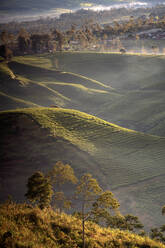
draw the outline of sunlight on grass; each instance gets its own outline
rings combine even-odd
[[[83,79],[89,80],[93,82],[94,83],[106,88],[111,88],[112,90],[112,88],[104,84],[99,82],[99,81],[86,77],[79,74],[74,73],[70,72],[62,72],[65,73],[69,73],[71,75],[77,76]]]
[[[32,65],[43,68],[50,69],[52,65],[51,66],[51,61],[47,58],[45,56],[35,55],[36,56],[30,55],[26,55],[28,56],[23,56],[15,57],[14,56],[13,61],[15,61],[19,63],[29,64]]]
[[[11,244],[17,247],[26,247],[28,244],[28,247],[43,248],[45,247],[60,248],[72,247],[76,248],[81,247],[82,243],[82,227],[81,220],[73,216],[62,213],[61,214],[57,211],[53,211],[51,208],[43,210],[26,204],[6,203],[0,206],[0,242],[2,241],[4,236],[7,232],[11,234],[9,238],[5,239],[8,244],[8,248]],[[115,229],[103,228],[91,222],[86,222],[85,229],[85,241],[88,247],[98,248],[105,247],[112,248],[119,247],[123,248],[130,247],[141,247],[160,248],[164,248],[165,246],[158,242],[154,241],[147,237],[142,237],[127,231],[122,231]]]
[[[0,65],[0,72],[6,74],[4,75],[8,75],[11,79],[15,79],[15,76],[13,72],[11,71],[13,70],[10,70],[7,63],[5,62],[1,62]]]
[[[55,82],[44,82],[45,85],[50,85],[48,84],[63,86],[69,86],[69,87],[71,86],[75,88],[79,89],[85,92],[94,93],[108,94],[109,93],[108,91],[96,89],[88,88],[80,84],[75,84],[71,83],[67,82],[69,83]]]
[[[15,102],[21,103],[28,107],[34,107],[32,106],[36,107],[40,107],[39,106],[38,104],[35,104],[29,101],[26,101],[22,99],[8,95],[2,92],[0,92],[0,95],[10,99]]]

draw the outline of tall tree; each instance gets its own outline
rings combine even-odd
[[[162,208],[162,215],[165,215],[165,204]]]
[[[33,53],[34,51],[35,53],[38,52],[48,51],[49,50],[50,42],[51,38],[49,34],[32,34],[30,38],[31,40]]]
[[[22,51],[23,53],[28,51],[30,48],[31,43],[30,42],[30,37],[27,31],[23,28],[21,30],[20,28],[19,34],[17,39],[18,41],[18,47],[21,53]]]
[[[64,206],[65,208],[70,206],[70,199],[68,199],[64,193],[64,187],[62,186],[65,186],[65,188],[69,186],[69,184],[76,184],[78,180],[77,179],[72,168],[69,164],[63,164],[63,162],[59,161],[54,165],[54,166],[52,170],[49,172],[49,176],[54,187],[54,196],[55,206],[59,208],[60,210],[61,211]]]
[[[0,35],[0,40],[1,40],[3,45],[6,45],[8,43],[9,39],[9,35],[7,31],[5,30],[1,32]]]
[[[62,50],[64,43],[64,35],[62,34],[63,33],[58,30],[56,28],[52,33],[52,34],[54,37],[55,41],[57,41],[57,49],[58,51],[62,51]]]
[[[111,215],[112,210],[114,212],[118,209],[120,205],[116,198],[114,196],[112,192],[110,191],[105,191],[97,198],[93,205],[92,212],[92,214],[93,220],[99,224],[100,223],[102,224],[106,222]]]
[[[164,243],[165,243],[165,225],[163,225],[159,228],[152,228],[150,231],[150,236],[151,238],[161,242]],[[165,204],[162,208],[162,215],[165,215]]]
[[[85,221],[90,217],[91,213],[91,209],[93,205],[96,200],[98,195],[99,195],[103,192],[96,179],[93,178],[91,174],[84,174],[80,179],[80,180],[76,188],[75,195],[76,200],[81,204],[81,209],[82,227],[82,232],[83,248],[85,248]]]
[[[1,45],[0,48],[0,56],[2,56],[6,61],[10,61],[11,60],[13,56],[13,52],[6,46],[8,45]]]
[[[49,178],[45,177],[43,173],[39,171],[37,172],[35,172],[28,180],[27,186],[28,190],[26,194],[25,195],[29,201],[30,200],[33,203],[35,203],[42,209],[49,206],[52,198],[53,192],[51,184]]]

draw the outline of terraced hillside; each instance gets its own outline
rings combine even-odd
[[[131,129],[135,129],[135,130],[163,136],[165,135],[165,129],[163,128],[165,124],[165,86],[165,75],[164,71],[165,63],[165,56],[124,54],[124,55],[119,54],[97,53],[64,53],[62,54],[56,54],[59,64],[63,70],[74,72],[97,80],[105,84],[114,88],[120,95],[120,97],[113,101],[108,101],[99,108],[95,113],[98,116],[109,121]]]
[[[46,171],[54,165],[56,161],[61,160],[70,164],[75,170],[78,176],[87,171],[93,174],[105,188],[112,189],[122,202],[122,211],[140,215],[143,222],[149,226],[155,223],[160,224],[162,220],[160,210],[162,205],[164,205],[164,197],[165,183],[163,179],[165,172],[164,167],[165,155],[164,151],[165,145],[165,139],[159,137],[147,135],[120,127],[102,120],[93,116],[74,110],[55,108],[32,108],[1,112],[0,115],[0,169],[2,193],[0,198],[5,198],[8,194],[12,194],[18,199],[22,199],[25,192],[25,186],[27,179],[34,171],[39,170]]]
[[[49,54],[33,56],[15,57],[13,62],[8,64],[8,68],[17,78],[13,81],[11,77],[6,86],[6,78],[3,82],[1,88],[2,93],[36,104],[47,107],[51,105],[56,105],[60,107],[71,108],[86,112],[97,116],[101,118],[124,127],[143,132],[161,136],[165,136],[165,131],[164,127],[165,121],[165,97],[164,76],[165,56],[143,55],[96,53],[76,53],[65,52],[52,55]],[[27,87],[23,87],[13,94],[13,90],[10,86],[16,84],[18,87],[20,81]],[[58,69],[55,67],[53,62],[56,58]],[[17,105],[18,109],[21,104],[14,104],[13,109]],[[5,110],[5,103],[0,108]],[[8,109],[12,107],[10,103]],[[11,89],[6,89],[5,86]],[[9,82],[12,80],[12,84]]]
[[[5,62],[0,62],[0,70],[1,74],[0,79],[0,109],[2,110],[20,108],[20,107],[43,106],[47,107],[52,106],[65,107],[70,108],[79,109],[83,111],[91,113],[95,113],[98,108],[98,104],[100,105],[104,104],[108,101],[112,101],[120,96],[115,91],[115,90],[96,80],[91,79],[84,76],[79,75],[72,73],[68,73],[61,71],[54,70],[51,68],[43,68],[42,64],[37,65],[33,63],[34,58],[28,59],[29,64],[21,63],[24,62],[24,58],[17,58],[18,61],[14,61],[10,63],[6,64]],[[40,60],[38,57],[38,63]]]

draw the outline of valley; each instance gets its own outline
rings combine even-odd
[[[1,98],[10,101],[12,96],[22,101],[28,101],[29,106],[37,105],[47,107],[54,105],[61,107],[76,109],[99,117],[103,119],[121,126],[138,131],[160,136],[165,136],[163,125],[165,121],[164,102],[164,71],[165,57],[162,55],[157,56],[153,55],[143,55],[104,53],[98,53],[58,52],[54,55],[47,54],[42,55],[19,57],[15,57],[13,61],[4,67],[2,62],[0,68],[6,68],[6,71],[1,69],[6,81],[1,83]],[[1,110],[15,108],[14,104],[8,107],[1,104]],[[58,62],[58,68],[51,63],[55,58]]]
[[[69,163],[74,169],[78,177],[87,171],[97,178],[101,185],[115,193],[121,204],[121,212],[126,213],[131,213],[138,216],[147,228],[164,223],[160,210],[164,203],[164,191],[165,187],[164,178],[165,145],[164,130],[164,75],[163,70],[164,66],[164,56],[160,56],[105,53],[82,53],[58,52],[54,55],[58,62],[58,69],[52,65],[53,56],[49,54],[14,57],[12,62],[7,63],[1,60],[0,67],[1,76],[0,83],[0,131],[1,135],[0,148],[0,170],[2,191],[1,200],[6,199],[7,195],[11,194],[13,198],[20,201],[24,199],[27,178],[37,170],[47,171],[59,160]]]
[[[165,246],[165,110],[165,0],[83,0],[34,0],[15,0],[9,1],[1,0],[0,9],[0,247],[5,248],[139,248],[161,248]]]

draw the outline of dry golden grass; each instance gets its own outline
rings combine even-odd
[[[46,247],[59,248],[75,248],[82,247],[82,239],[81,220],[69,215],[50,209],[40,210],[39,208],[24,204],[18,204],[11,202],[6,202],[5,204],[1,204],[0,209],[0,243],[5,247],[30,248],[42,248]],[[164,245],[152,240],[147,237],[142,237],[127,231],[122,231],[115,229],[111,229],[103,228],[91,222],[86,222],[85,233],[86,247],[93,248],[99,248],[104,247],[113,248],[117,247],[122,248],[126,247],[157,248],[161,248],[165,247]]]

